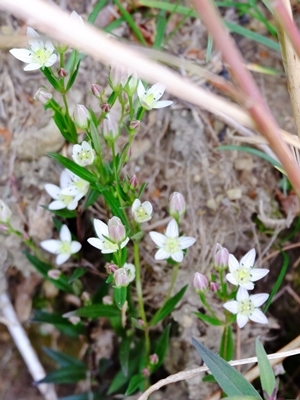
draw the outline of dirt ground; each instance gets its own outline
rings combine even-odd
[[[136,173],[140,182],[147,181],[148,185],[143,197],[152,201],[155,216],[147,228],[164,226],[169,195],[175,190],[183,193],[189,205],[183,227],[184,231],[197,238],[197,244],[190,249],[181,268],[175,291],[191,281],[195,272],[209,273],[211,266],[211,253],[214,243],[219,242],[238,258],[255,246],[260,260],[270,253],[278,237],[282,236],[283,224],[275,222],[286,218],[276,195],[280,176],[266,161],[251,155],[235,151],[216,151],[219,144],[241,144],[233,138],[238,132],[205,111],[173,98],[174,104],[169,108],[150,112],[138,135],[132,151],[132,158],[124,172],[130,176]],[[51,236],[53,227],[50,213],[38,206],[48,203],[50,199],[44,190],[45,183],[57,183],[61,168],[45,155],[49,151],[68,151],[48,112],[33,99],[35,91],[46,82],[39,71],[27,73],[22,70],[23,65],[6,51],[1,51],[0,59],[0,195],[13,209],[13,225],[25,227],[30,236],[38,242]],[[22,253],[23,247],[15,238],[1,236],[0,251],[7,254],[0,271],[1,289],[7,287],[20,319],[29,332],[33,345],[41,356],[46,369],[51,370],[54,366],[42,355],[41,348],[46,343],[59,347],[63,341],[58,332],[35,327],[30,322],[33,307],[41,297],[52,303],[57,293],[40,280]],[[190,287],[181,305],[172,315],[178,326],[178,335],[171,338],[171,349],[165,363],[165,374],[197,367],[200,361],[191,344],[191,337],[198,339],[213,351],[217,351],[221,332],[215,327],[207,327],[191,313],[200,307],[198,298]],[[36,388],[5,327],[0,328],[0,399],[5,400],[42,400],[41,396]],[[254,338],[260,334],[266,343],[271,343],[272,351],[276,351],[299,333],[299,327],[289,327],[290,318],[294,318],[299,308],[287,291],[280,298],[280,307],[275,303],[268,314],[271,323],[267,326],[248,325],[242,332],[242,357],[254,356]],[[278,76],[254,75],[274,115],[283,129],[294,132],[292,115],[285,79],[282,73]],[[204,56],[206,41],[205,30],[198,21],[189,20],[174,37],[168,46],[168,51],[192,59],[200,65],[205,65]],[[153,264],[153,244],[147,239],[143,255],[145,262],[154,267],[145,271],[143,277],[147,304],[156,307],[160,306],[172,272]],[[106,87],[107,68],[88,58],[83,60],[76,84],[70,95],[71,107],[78,103],[93,106],[95,101],[88,93],[91,84],[96,82]],[[158,392],[152,399],[205,399],[212,391],[212,385],[201,383],[202,376],[186,382],[168,386],[164,393]],[[280,56],[248,40],[236,37],[237,42],[247,62],[270,66],[282,72]],[[1,33],[25,32],[25,25],[8,15],[1,14]],[[272,275],[263,281],[264,291],[271,290],[281,265],[281,259],[270,258],[263,266],[272,268]],[[285,284],[297,291],[299,287],[298,263],[294,263],[286,278]],[[207,68],[216,73],[222,73],[223,67],[219,53],[214,51]],[[73,8],[84,16],[92,9],[92,2],[67,3],[69,10]],[[300,391],[296,384],[297,376],[289,373],[286,379],[295,394]],[[122,25],[118,30],[117,35],[129,37],[128,27]],[[73,388],[60,389],[60,396],[73,394]],[[291,264],[298,259],[296,250],[291,256]],[[96,24],[102,25],[106,15],[101,15]],[[100,218],[98,207],[94,208],[91,213]],[[259,218],[265,223],[268,229],[262,229]],[[196,85],[200,79],[193,78]]]

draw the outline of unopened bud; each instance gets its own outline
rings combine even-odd
[[[107,114],[105,119],[103,120],[102,124],[102,128],[103,136],[106,140],[111,141],[115,141],[118,137],[120,132],[119,131],[119,127],[117,121],[111,115]]]
[[[149,377],[150,376],[150,372],[149,369],[145,368],[142,370],[142,375],[145,377]]]
[[[229,252],[226,248],[222,247],[218,242],[215,246],[214,251],[214,261],[215,267],[220,268],[225,268],[228,266]]]
[[[109,112],[111,108],[110,104],[106,103],[104,103],[101,105],[101,109],[105,112]]]
[[[107,265],[106,263],[106,269],[109,274],[113,274],[118,268],[119,267],[115,264],[108,263]]]
[[[153,365],[158,363],[159,362],[159,358],[157,354],[153,353],[155,354],[150,355],[149,360],[150,358],[150,364],[154,364]]]
[[[63,68],[59,68],[57,72],[59,77],[63,78],[67,76],[68,74],[68,72]]]
[[[0,232],[4,232],[8,231],[9,228],[5,225],[0,224]]]
[[[61,274],[61,271],[60,271],[56,269],[50,269],[47,273],[48,277],[54,280],[58,280]]]
[[[98,84],[92,84],[91,86],[91,90],[94,96],[98,98],[100,98],[103,92],[103,88]]]
[[[36,92],[34,96],[34,100],[39,101],[43,104],[45,104],[50,100],[52,99],[52,95],[47,89],[43,88],[39,88],[37,92]]]
[[[85,106],[83,105],[77,104],[73,115],[74,121],[77,127],[81,129],[85,129],[88,128],[89,120],[90,120],[90,116],[89,112]]]
[[[107,295],[108,296],[104,296],[103,299],[103,304],[107,305],[111,305],[113,304],[113,300],[112,300],[111,296]]]
[[[88,292],[84,291],[85,292],[82,292],[81,296],[81,300],[85,303],[90,302],[91,298],[90,294]]]
[[[0,221],[6,223],[8,222],[12,214],[12,213],[10,209],[4,201],[0,199]]]
[[[185,213],[186,209],[186,203],[184,198],[182,194],[178,192],[173,192],[170,197],[169,204],[169,214],[175,218],[175,219],[180,217]]]
[[[120,243],[124,241],[126,237],[126,232],[125,228],[120,219],[121,218],[116,217],[112,217],[108,222],[108,231],[110,239],[111,239],[116,243]]]
[[[210,283],[209,287],[210,291],[215,292],[217,292],[219,287],[219,285],[215,282],[210,282]]]
[[[136,175],[133,175],[130,180],[130,187],[131,189],[135,189],[138,185],[138,181]]]
[[[206,277],[202,274],[197,272],[194,274],[193,283],[194,289],[198,292],[206,290],[208,287],[208,281]]]
[[[73,325],[77,325],[80,321],[80,317],[76,316],[72,316],[68,318],[69,322],[71,322]]]
[[[138,120],[134,120],[130,122],[129,128],[132,130],[138,130],[140,126],[140,121]]]
[[[123,88],[126,84],[129,76],[128,71],[126,68],[118,66],[112,66],[110,71],[109,78],[109,82],[111,86],[111,87],[114,91],[118,91]]]
[[[128,96],[132,96],[136,93],[139,81],[138,75],[135,71],[129,78],[129,79],[124,89],[128,95]]]
[[[119,268],[116,272],[115,270],[114,276],[115,286],[118,287],[124,287],[128,286],[128,278],[127,271],[123,268]]]

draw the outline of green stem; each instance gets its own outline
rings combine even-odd
[[[203,304],[211,314],[214,318],[218,319],[218,318],[215,313],[210,306],[206,300],[205,294],[204,292],[200,292],[199,297],[200,295],[200,300],[201,300]]]
[[[171,284],[167,293],[167,295],[161,308],[164,306],[169,299],[172,293],[177,277],[179,269],[180,264],[178,263],[174,266],[172,275]]]

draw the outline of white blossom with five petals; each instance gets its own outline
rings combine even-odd
[[[180,262],[183,260],[184,254],[183,250],[193,245],[196,241],[196,239],[192,237],[184,237],[186,236],[179,237],[179,232],[177,222],[173,218],[169,223],[166,230],[164,235],[160,233],[153,231],[149,233],[151,238],[159,248],[155,255],[155,260],[161,260],[171,258],[176,262]]]
[[[69,182],[68,186],[63,189],[62,188],[61,194],[64,195],[73,196],[78,200],[79,200],[84,197],[87,193],[89,189],[90,184],[89,183],[73,173],[69,170],[67,169],[65,170],[69,178]]]
[[[15,48],[10,50],[10,53],[15,57],[21,61],[27,63],[24,69],[26,71],[36,70],[41,68],[48,67],[52,66],[57,60],[57,56],[54,52],[54,47],[51,41],[48,40],[44,42],[39,35],[33,28],[27,27],[27,35],[31,38],[29,41],[29,49],[19,49]]]
[[[56,265],[61,265],[69,259],[71,255],[76,253],[82,248],[81,244],[77,241],[72,241],[72,237],[70,231],[66,225],[62,225],[59,235],[60,240],[56,240],[52,239],[43,241],[40,244],[42,248],[51,253],[57,255],[56,260]]]
[[[243,328],[249,320],[259,323],[263,324],[267,324],[268,322],[267,318],[259,308],[263,304],[265,303],[269,296],[269,294],[265,293],[257,294],[253,295],[249,295],[248,291],[241,286],[238,290],[236,300],[232,300],[227,302],[223,305],[227,310],[234,314],[237,314],[237,323],[240,328]]]
[[[248,290],[253,290],[254,286],[253,282],[257,281],[265,276],[269,273],[268,269],[257,268],[253,268],[256,254],[255,249],[252,249],[238,262],[234,255],[230,254],[228,260],[228,265],[230,273],[225,276],[227,280],[234,285],[238,285]]]
[[[163,95],[165,91],[165,85],[161,83],[157,83],[153,85],[153,86],[146,90],[141,80],[140,79],[137,89],[139,100],[143,108],[147,110],[163,108],[173,104],[173,101],[164,100],[160,101],[158,101]]]
[[[84,141],[80,144],[82,145],[76,144],[73,146],[72,157],[75,162],[79,165],[84,167],[93,164],[95,157],[95,152],[89,143],[85,141]]]
[[[97,248],[104,254],[114,253],[115,252],[124,247],[125,247],[129,240],[129,238],[125,237],[123,241],[119,243],[115,243],[113,239],[110,236],[109,232],[108,225],[98,219],[94,219],[94,227],[98,238],[93,237],[86,240],[91,244],[91,245]]]
[[[149,221],[152,217],[153,208],[150,202],[148,201],[141,203],[140,199],[135,199],[132,205],[132,209],[131,209],[133,217],[136,222],[141,223]]]

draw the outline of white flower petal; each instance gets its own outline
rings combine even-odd
[[[227,309],[229,311],[234,314],[237,314],[238,310],[238,302],[235,300],[231,300],[233,301],[229,301],[223,304],[223,307]]]
[[[249,299],[249,294],[247,290],[245,288],[241,287],[238,290],[236,298],[238,302],[239,302],[243,300]]]
[[[162,101],[158,101],[153,107],[153,109],[159,109],[164,108],[173,104],[173,101],[163,100]]]
[[[165,91],[166,87],[163,83],[156,83],[147,91],[147,95],[151,94],[153,93],[155,100],[158,101],[163,95]]]
[[[94,219],[94,225],[95,231],[97,235],[101,240],[103,236],[109,237],[108,228],[108,227],[105,223],[98,219]]]
[[[129,241],[129,240],[128,236],[121,244],[120,246],[122,250],[125,246],[126,246]]]
[[[59,198],[60,190],[61,190],[58,186],[51,184],[46,184],[44,187],[47,192],[53,199],[57,200]]]
[[[56,258],[56,263],[57,265],[61,265],[65,262],[70,258],[70,254],[65,254],[66,253],[62,254],[59,254]]]
[[[32,63],[28,64],[28,65],[24,67],[24,71],[31,71],[40,69],[42,66],[41,64],[35,63]]]
[[[144,201],[142,205],[146,212],[149,216],[152,215],[153,209],[152,204],[148,201]]]
[[[240,261],[240,265],[244,266],[246,268],[252,268],[254,266],[256,253],[255,249],[254,248],[247,252],[245,256],[244,255]]]
[[[21,61],[25,62],[26,63],[31,63],[32,61],[32,53],[30,50],[24,49],[19,49],[15,48],[8,51],[13,55],[13,56]]]
[[[56,201],[51,202],[48,207],[50,211],[51,210],[60,210],[66,208],[66,206],[63,202],[59,200],[54,200]]]
[[[139,98],[142,98],[145,94],[146,91],[144,86],[141,80],[139,80],[139,83],[137,89],[137,93]]]
[[[228,261],[229,272],[230,271],[232,273],[241,267],[240,266],[240,265],[238,261],[233,254],[229,254]]]
[[[75,198],[74,199],[74,200],[68,204],[67,209],[73,211],[71,210],[75,210],[76,209],[78,205],[78,201],[77,197]]]
[[[63,189],[70,185],[72,181],[70,176],[67,170],[66,169],[62,171],[60,178],[60,187]]]
[[[60,247],[61,243],[61,241],[52,239],[48,240],[46,240],[41,242],[40,245],[43,249],[53,254],[57,254],[58,251]]]
[[[88,243],[102,251],[103,247],[103,241],[98,238],[96,238],[92,237],[92,238],[87,239]]]
[[[269,270],[267,269],[258,268],[255,268],[251,269],[251,280],[254,282],[261,279],[266,276],[269,272]]]
[[[186,249],[191,246],[196,242],[196,239],[192,237],[181,237],[177,240],[179,240],[179,242],[181,249]]]
[[[133,213],[141,204],[141,201],[139,199],[135,199],[132,205],[132,209]]]
[[[226,278],[230,283],[234,285],[238,285],[237,281],[232,273],[228,273],[226,276]]]
[[[153,231],[152,230],[149,234],[151,238],[158,247],[163,247],[165,243],[166,238],[163,234]]]
[[[237,317],[237,323],[239,327],[239,328],[243,328],[247,323],[249,319],[248,317],[241,314],[238,314]]]
[[[172,254],[171,257],[174,261],[178,262],[182,262],[182,261],[184,257],[184,255],[182,251],[178,251],[178,252]]]
[[[73,196],[77,196],[79,193],[78,188],[74,185],[72,184],[67,187],[63,189],[61,189],[61,193],[62,195]]]
[[[57,60],[57,55],[55,54],[51,54],[51,56],[50,56],[45,64],[46,67],[49,67],[53,65]]]
[[[254,289],[254,285],[251,281],[244,283],[242,283],[244,284],[240,283],[240,286],[246,289],[247,290],[252,290]]]
[[[170,237],[174,238],[178,237],[179,234],[177,222],[176,223],[175,219],[172,219],[169,223],[166,230],[165,235],[166,237]]]
[[[49,40],[46,41],[44,46],[46,50],[47,50],[51,53],[53,53],[54,49],[55,49],[51,41]]]
[[[255,307],[259,307],[266,302],[269,296],[270,295],[266,293],[263,293],[259,294],[251,295],[250,298],[252,302]]]
[[[66,242],[71,242],[71,234],[69,228],[68,229],[67,225],[62,225],[62,226],[60,230],[59,236],[61,241]]]
[[[263,324],[267,324],[268,323],[268,319],[267,318],[260,309],[255,309],[252,315],[249,317],[252,321]]]
[[[170,256],[169,252],[168,254],[164,249],[160,249],[156,252],[155,257],[155,259],[158,260],[168,259]]]
[[[75,254],[75,253],[79,252],[82,246],[81,243],[80,243],[77,241],[72,241],[71,244],[71,254]]]
[[[32,28],[31,27],[27,27],[27,36],[31,37],[32,38],[40,38],[40,35]]]

